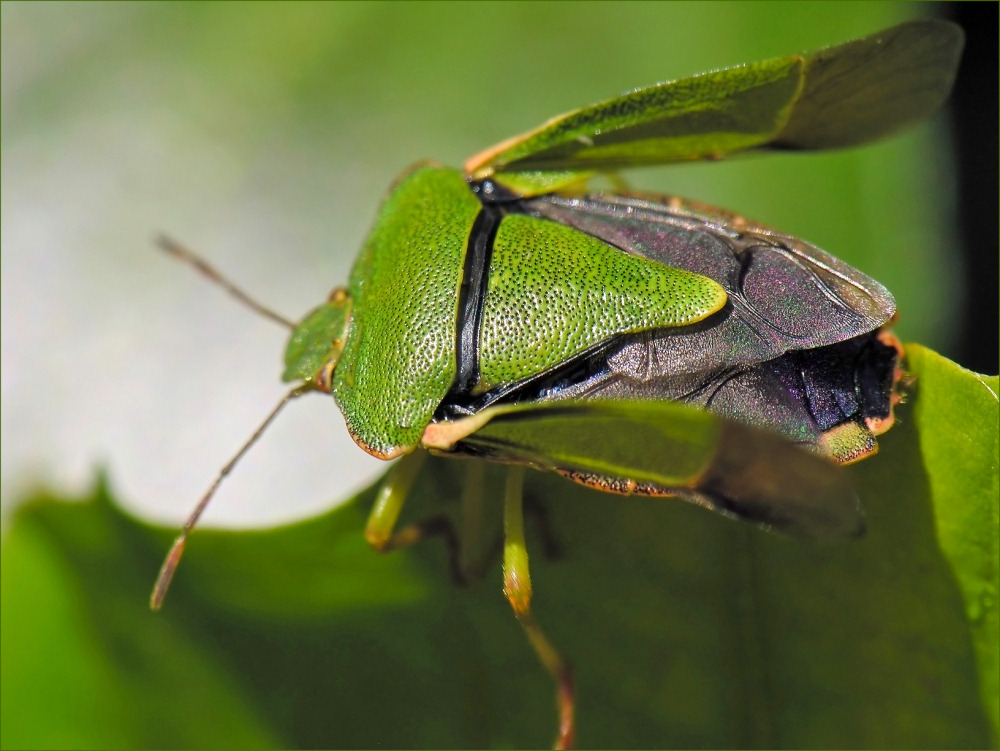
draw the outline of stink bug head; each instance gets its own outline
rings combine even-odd
[[[331,377],[343,351],[351,318],[352,299],[345,289],[337,288],[332,292],[327,301],[310,312],[295,326],[286,346],[284,359],[285,369],[281,379],[286,382],[302,381],[313,383],[319,391],[329,392]]]

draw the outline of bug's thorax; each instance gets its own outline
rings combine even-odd
[[[343,352],[330,386],[358,443],[377,456],[396,455],[414,448],[442,405],[455,405],[529,381],[620,335],[650,329],[691,325],[721,309],[727,298],[720,284],[706,277],[624,252],[599,239],[547,218],[530,215],[497,201],[481,201],[460,172],[427,164],[408,173],[389,196],[353,270],[348,293],[354,304]]]

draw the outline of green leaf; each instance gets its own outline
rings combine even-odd
[[[607,495],[580,488],[553,475],[531,474],[527,489],[549,512],[548,524],[563,553],[556,561],[544,558],[537,524],[527,518],[537,619],[575,664],[581,746],[985,747],[997,744],[998,431],[997,378],[978,377],[918,346],[909,347],[914,386],[896,427],[880,439],[882,453],[849,469],[868,516],[868,535],[861,540],[822,545],[765,532],[672,500]],[[85,503],[69,504],[42,495],[21,509],[4,538],[2,574],[2,747],[512,747],[544,745],[554,734],[553,691],[501,594],[499,566],[491,564],[483,580],[461,588],[450,583],[444,546],[431,542],[383,557],[370,552],[360,535],[371,492],[322,517],[275,530],[250,532],[197,531],[161,614],[147,611],[148,592],[172,535],[127,518],[101,486]],[[455,508],[467,462],[432,458],[404,513],[412,519]],[[490,506],[500,518],[500,477],[488,476]]]
[[[909,346],[908,362],[917,376],[918,397],[914,407],[914,417],[920,438],[921,451],[934,502],[935,520],[940,548],[952,567],[965,603],[967,616],[980,670],[980,692],[994,731],[994,744],[1000,724],[1000,612],[997,607],[1000,578],[1000,521],[998,476],[1000,432],[998,412],[999,377],[986,377],[971,372],[921,346]]]

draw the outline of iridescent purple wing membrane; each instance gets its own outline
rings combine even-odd
[[[522,210],[575,228],[630,253],[707,276],[720,283],[730,297],[724,309],[697,325],[652,331],[624,337],[599,354],[600,364],[590,363],[583,378],[551,378],[540,395],[543,399],[604,398],[639,400],[669,399],[698,405],[723,416],[772,430],[795,442],[820,446],[841,464],[857,460],[876,450],[875,436],[890,428],[900,347],[894,336],[882,329],[896,312],[893,297],[881,284],[811,244],[730,215],[704,213],[678,201],[663,202],[631,195],[595,195],[571,199],[551,195],[523,201]]]

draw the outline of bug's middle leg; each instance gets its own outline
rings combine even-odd
[[[460,584],[466,581],[461,563],[459,539],[451,520],[444,514],[439,514],[408,525],[397,531],[395,527],[404,504],[418,477],[427,455],[426,451],[418,450],[405,456],[392,467],[380,488],[366,525],[365,536],[368,543],[378,552],[387,552],[411,546],[426,538],[440,536],[444,539],[449,552],[449,564],[453,579]]]

